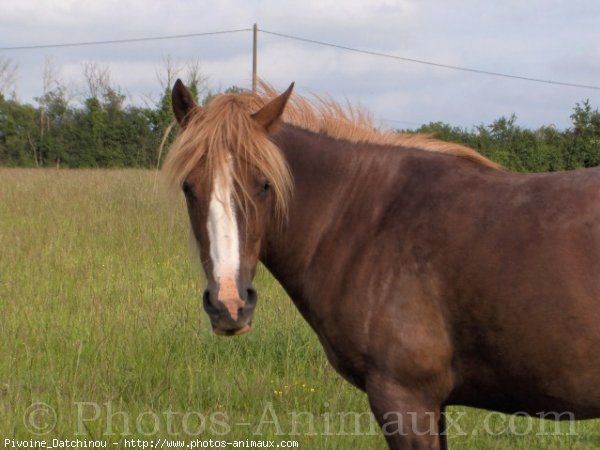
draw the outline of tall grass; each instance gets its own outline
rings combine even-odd
[[[202,278],[199,269],[189,262],[187,220],[183,202],[164,196],[151,171],[44,170],[0,169],[0,444],[6,439],[100,439],[118,443],[114,448],[125,446],[125,439],[253,439],[298,440],[302,449],[380,449],[386,446],[378,431],[372,432],[368,415],[356,416],[369,410],[366,397],[346,383],[330,368],[316,338],[271,276],[260,269],[255,283],[260,295],[252,333],[240,338],[215,338],[201,307]],[[600,447],[600,421],[563,424],[555,434],[540,436],[540,421],[496,415],[486,422],[498,435],[484,432],[484,412],[454,407],[460,428],[450,428],[452,448],[493,449],[565,448],[588,449]],[[506,432],[506,425],[514,419],[516,432]],[[551,422],[545,430],[555,430]]]

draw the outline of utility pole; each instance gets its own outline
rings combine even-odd
[[[254,23],[253,28],[253,48],[252,71],[252,92],[256,94],[257,86],[257,34],[258,30],[256,22]]]

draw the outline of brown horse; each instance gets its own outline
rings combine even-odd
[[[418,136],[376,132],[363,115],[344,110],[331,101],[313,103],[291,96],[292,86],[279,97],[269,89],[261,95],[237,94],[219,96],[206,107],[198,107],[179,79],[173,90],[173,111],[182,129],[163,167],[170,180],[184,191],[191,224],[207,280],[203,303],[217,335],[239,335],[249,331],[258,296],[251,284],[259,259],[272,272],[318,335],[333,367],[355,386],[365,391],[391,449],[446,449],[443,414],[445,405],[459,404],[509,413],[564,413],[578,419],[600,417],[600,168],[553,174],[518,174],[505,171],[471,149]]]

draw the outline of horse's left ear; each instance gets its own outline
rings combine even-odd
[[[258,111],[252,115],[252,118],[258,122],[267,132],[272,132],[280,120],[285,107],[294,87],[294,83],[293,81],[285,92],[284,92],[264,106]]]

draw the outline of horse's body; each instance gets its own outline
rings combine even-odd
[[[444,438],[439,436],[442,410],[448,404],[460,404],[511,413],[548,414],[570,413],[564,417],[585,418],[600,417],[600,168],[564,173],[523,175],[506,172],[473,160],[414,147],[351,142],[286,124],[269,133],[288,165],[295,182],[285,226],[266,221],[256,253],[289,294],[300,311],[318,335],[333,366],[354,385],[367,392],[374,413],[383,428],[391,448],[444,448]],[[193,225],[195,212],[187,199]],[[202,249],[202,233],[195,230]]]
[[[407,386],[426,383],[430,392],[438,392],[440,403],[458,403],[508,412],[571,411],[582,417],[600,416],[600,168],[570,173],[523,175],[493,170],[455,157],[420,151],[341,143],[287,125],[275,138],[289,163],[296,182],[289,223],[282,233],[271,233],[262,258],[322,340],[334,366],[358,387],[369,390],[370,376],[384,376]]]

